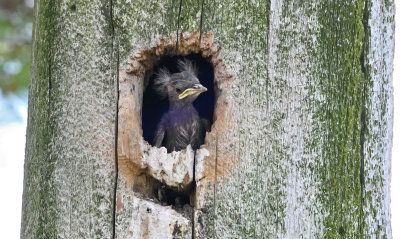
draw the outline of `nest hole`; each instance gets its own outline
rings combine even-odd
[[[158,95],[153,87],[158,73],[162,68],[166,68],[171,74],[179,72],[178,65],[178,61],[185,59],[189,60],[196,66],[198,74],[197,77],[202,85],[208,90],[199,95],[193,103],[193,105],[202,120],[206,120],[210,129],[213,122],[214,109],[215,105],[215,100],[214,67],[209,58],[204,58],[200,52],[187,55],[166,55],[161,57],[153,65],[153,67],[145,72],[144,90],[142,106],[142,127],[143,137],[150,145],[154,146],[153,143],[156,129],[161,120],[162,116],[169,110],[169,105],[168,98],[163,98]],[[176,208],[182,208],[186,205],[193,205],[192,200],[194,189],[194,185],[184,191],[177,190],[158,181],[154,188],[154,196],[158,201],[164,205],[170,205]]]
[[[199,114],[201,119],[206,119],[209,123],[210,129],[213,122],[213,118],[215,103],[214,78],[214,68],[210,60],[211,59],[204,58],[200,52],[187,55],[163,56],[155,63],[153,68],[146,71],[145,78],[145,89],[143,97],[142,114],[142,123],[143,137],[150,145],[154,146],[153,142],[154,140],[155,132],[162,116],[168,111],[169,107],[168,99],[166,98],[162,99],[154,90],[154,83],[156,78],[156,74],[161,68],[165,67],[169,72],[174,73],[179,72],[177,65],[178,60],[187,59],[194,63],[198,70],[198,78],[201,84],[207,88],[207,91],[199,95],[197,99],[193,103],[193,105]]]

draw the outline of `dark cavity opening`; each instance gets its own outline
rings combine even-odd
[[[177,209],[183,208],[186,205],[193,206],[190,200],[191,195],[193,191],[193,189],[192,188],[186,191],[184,191],[180,192],[173,188],[165,185],[163,183],[159,183],[154,189],[154,195],[157,200],[163,205],[170,205]]]
[[[142,122],[143,136],[146,141],[152,145],[156,129],[163,115],[167,112],[169,107],[168,98],[161,99],[154,89],[154,83],[156,76],[160,69],[164,67],[172,73],[176,73],[179,72],[177,65],[178,60],[181,60],[185,58],[189,60],[195,64],[198,70],[198,78],[201,84],[208,89],[206,92],[200,94],[193,104],[201,119],[206,119],[209,123],[210,129],[213,122],[213,118],[215,102],[214,81],[214,69],[210,59],[203,58],[200,53],[195,54],[191,54],[184,56],[163,56],[155,65],[153,69],[149,69],[146,73],[146,80],[148,80],[145,85],[147,85],[143,96],[142,117]]]

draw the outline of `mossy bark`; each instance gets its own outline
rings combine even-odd
[[[211,0],[125,1],[57,1],[37,0],[35,6],[34,36],[25,169],[23,215],[21,234],[23,238],[125,238],[130,235],[124,233],[135,219],[132,215],[116,213],[116,195],[124,193],[126,184],[115,163],[118,93],[118,73],[132,57],[159,44],[161,38],[174,41],[179,49],[183,37],[197,32],[200,46],[203,33],[212,33],[227,73],[234,78],[225,91],[232,107],[232,133],[227,135],[213,130],[208,135],[210,157],[204,159],[206,164],[215,166],[215,171],[205,170],[203,177],[197,181],[195,213],[192,234],[197,238],[391,238],[390,211],[390,172],[393,101],[392,90],[392,70],[394,42],[394,1],[374,0],[285,1],[279,0],[256,1]],[[139,208],[141,204],[150,204],[135,198],[129,205]]]
[[[31,80],[29,96],[28,122],[25,167],[21,238],[111,238],[113,230],[114,200],[113,192],[115,177],[114,157],[116,104],[116,79],[117,61],[113,54],[113,33],[111,17],[111,3],[107,1],[96,2],[90,1],[57,1],[37,0],[35,4]]]

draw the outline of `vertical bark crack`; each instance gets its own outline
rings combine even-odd
[[[181,15],[182,5],[182,0],[180,0],[179,10],[178,15],[178,22],[176,36],[177,36],[176,43],[176,49],[178,49],[179,40],[179,36],[180,22]]]
[[[366,117],[366,112],[367,108],[366,103],[366,97],[367,93],[366,91],[369,80],[369,74],[368,67],[366,63],[366,58],[368,53],[369,45],[370,30],[368,24],[369,14],[369,0],[365,0],[363,12],[363,17],[362,21],[364,33],[362,43],[362,51],[360,56],[360,60],[361,70],[363,74],[364,79],[362,89],[362,107],[360,117],[361,126],[360,133],[360,160],[361,158],[360,167],[360,192],[361,200],[360,204],[359,225],[359,232],[361,237],[363,237],[363,211],[365,192],[365,179],[364,175],[365,153],[364,149],[365,145],[365,135],[367,131]]]
[[[118,115],[119,95],[119,75],[117,72],[116,81],[116,97],[115,126],[115,144],[114,148],[115,152],[114,158],[115,156],[115,180],[114,185],[113,206],[113,238],[115,238],[116,217],[116,208],[117,200],[118,180],[119,173],[118,158],[118,153],[117,149],[118,145]],[[118,67],[119,67],[119,53],[117,50],[117,57],[116,55]]]
[[[115,120],[114,124],[115,126],[114,131],[115,129],[114,138],[114,149],[115,171],[114,191],[113,194],[113,213],[112,238],[115,238],[116,224],[116,208],[117,200],[118,178],[119,174],[118,159],[118,150],[117,152],[118,144],[118,117],[119,95],[119,49],[118,44],[115,49],[115,32],[113,14],[113,0],[110,0],[110,10],[111,32],[111,65],[112,67],[116,66],[116,77],[114,77],[115,95]],[[116,65],[112,64],[115,59],[116,61]],[[114,59],[114,57],[114,51],[116,55]]]
[[[199,32],[200,30],[199,40],[199,44],[201,44],[202,33],[203,23],[204,6],[204,0],[202,0],[201,10],[200,21]]]
[[[269,38],[270,33],[271,25],[270,27],[271,10],[271,0],[266,0],[265,5],[267,14],[266,19],[266,24],[268,27],[267,31],[266,32],[266,50],[268,51],[267,54],[269,54],[269,42],[270,36]]]
[[[360,149],[361,147],[360,154],[360,160],[361,158],[360,167],[360,188],[361,186],[360,193],[361,198],[360,207],[360,211],[359,218],[360,216],[359,223],[359,231],[362,238],[363,232],[363,215],[364,195],[365,188],[364,167],[364,145],[365,141],[366,121],[366,107],[365,103],[366,103],[365,99],[366,89],[365,83],[364,82],[362,97],[362,105],[361,116],[360,143]]]

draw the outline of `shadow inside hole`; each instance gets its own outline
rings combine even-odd
[[[164,56],[156,63],[154,68],[149,70],[146,74],[152,74],[149,79],[149,82],[146,88],[143,96],[142,117],[142,122],[143,136],[146,141],[152,145],[154,136],[157,126],[160,121],[163,114],[167,112],[169,107],[167,98],[161,99],[159,95],[155,92],[153,87],[156,76],[160,69],[164,67],[168,69],[170,73],[175,73],[179,72],[177,65],[177,61],[184,58],[188,59],[194,63],[198,70],[198,78],[201,84],[207,88],[207,91],[199,95],[197,99],[193,103],[194,106],[199,114],[200,118],[205,119],[212,125],[213,119],[215,101],[214,82],[214,71],[213,66],[208,59],[203,58],[200,53],[196,54],[192,54],[185,56]]]
[[[171,205],[177,208],[181,208],[185,205],[189,205],[192,206],[190,200],[190,196],[193,190],[193,188],[192,188],[187,191],[179,192],[170,187],[167,186],[162,183],[160,183],[155,187],[154,191],[154,195],[159,201],[161,203],[164,205]]]

